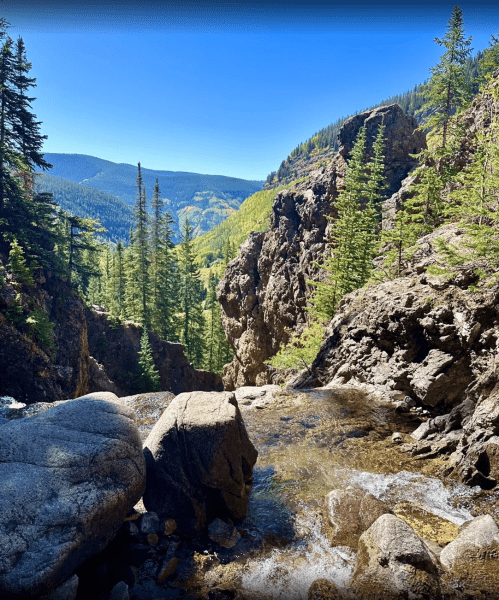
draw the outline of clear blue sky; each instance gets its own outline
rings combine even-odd
[[[264,179],[297,145],[334,120],[411,88],[428,77],[430,67],[437,63],[443,49],[433,42],[435,36],[443,37],[454,3],[341,5],[321,2],[266,1],[238,2],[120,2],[75,2],[2,0],[0,12],[11,24],[10,36],[23,36],[37,82],[33,107],[47,137],[44,151],[88,154],[116,162],[138,163],[147,168],[229,175],[249,179]],[[492,33],[499,33],[499,5],[461,3],[467,33],[472,36],[475,51],[486,47]]]

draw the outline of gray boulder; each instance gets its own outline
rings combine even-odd
[[[463,525],[457,538],[446,546],[440,554],[440,560],[443,566],[463,584],[467,587],[478,589],[489,598],[497,598],[499,594],[499,530],[493,518],[489,515],[478,517]]]
[[[63,403],[29,418],[14,420],[2,426],[0,441],[0,597],[4,600],[15,598],[31,598],[49,594],[68,579],[79,565],[89,557],[102,550],[117,532],[128,512],[141,497],[145,484],[145,465],[134,413],[113,401],[96,398],[89,396]]]
[[[173,400],[151,432],[144,445],[147,470],[147,484],[143,499],[146,510],[156,512],[160,518],[174,518],[181,533],[193,535],[204,527],[206,523],[216,517],[238,519],[246,517],[248,499],[253,479],[253,466],[256,462],[257,452],[248,437],[234,394],[229,392],[192,392],[179,395]]]
[[[411,527],[401,519],[391,514],[383,514],[360,538],[356,565],[352,580],[352,590],[355,598],[369,598],[369,600],[397,600],[404,598],[415,600],[438,600],[442,597],[437,567],[427,547]]]
[[[332,530],[332,545],[346,545],[356,550],[359,538],[381,515],[391,512],[387,505],[362,489],[354,488],[349,486],[345,489],[330,491],[325,500],[327,517]]]

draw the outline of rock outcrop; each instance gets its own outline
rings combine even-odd
[[[91,372],[94,376],[89,383],[89,391],[109,390],[120,396],[129,396],[137,391],[133,385],[133,374],[136,370],[142,329],[135,324],[128,322],[116,324],[103,309],[94,305],[93,309],[87,309],[85,315],[88,326],[88,342],[89,352],[94,361]],[[150,340],[154,362],[160,376],[161,389],[169,391],[176,395],[185,392],[198,390],[203,391],[223,391],[223,385],[220,376],[211,372],[195,369],[184,354],[184,345],[163,341],[156,334],[150,333]]]
[[[0,447],[0,595],[3,599],[20,598],[25,599],[47,594],[65,582],[88,557],[102,550],[116,534],[128,512],[141,497],[145,484],[145,464],[134,414],[109,394],[84,397],[61,403],[32,417],[11,421],[1,426]]]
[[[87,332],[83,302],[66,283],[51,277],[47,280],[40,275],[33,286],[28,286],[18,283],[10,276],[0,289],[0,394],[11,396],[20,401],[30,403],[44,401],[49,402],[82,395],[88,391],[89,354],[87,340]],[[50,322],[54,323],[53,334],[53,348],[38,341],[35,334],[29,330],[26,319],[36,313],[32,311],[43,311]]]
[[[248,437],[234,394],[227,392],[219,393],[193,392],[179,395],[173,400],[151,432],[144,445],[147,469],[147,484],[143,500],[147,510],[153,511],[163,518],[174,518],[181,532],[193,536],[215,517],[241,519],[246,516],[247,504],[253,480],[253,469],[257,456],[257,452]]]
[[[416,130],[417,125],[414,119],[405,115],[397,104],[365,112],[350,119],[344,125],[339,136],[340,152],[327,166],[312,173],[308,180],[278,194],[274,203],[268,233],[253,233],[241,247],[238,257],[229,263],[217,290],[222,309],[222,320],[228,340],[237,355],[224,372],[225,390],[247,385],[262,385],[271,382],[272,369],[263,363],[278,351],[281,345],[289,340],[290,331],[304,329],[307,319],[306,305],[314,290],[307,281],[319,278],[321,274],[313,262],[321,260],[329,235],[327,215],[334,215],[333,203],[342,186],[348,158],[360,126],[366,124],[368,144],[367,156],[372,152],[372,142],[382,121],[386,126],[386,168],[388,193],[394,193],[416,163],[410,155],[425,148],[425,135]]]

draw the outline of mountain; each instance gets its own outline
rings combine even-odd
[[[38,191],[45,191],[53,193],[55,201],[65,210],[79,216],[98,219],[107,231],[102,237],[114,242],[128,240],[130,228],[132,224],[132,207],[124,202],[119,198],[110,194],[49,174],[43,173],[38,175],[36,185]]]
[[[205,233],[232,213],[236,211],[245,199],[261,189],[264,182],[247,180],[217,175],[208,175],[186,172],[162,171],[142,168],[142,174],[148,199],[151,199],[154,186],[157,178],[159,183],[162,196],[165,200],[165,207],[175,220],[174,231],[179,233],[179,223],[187,216],[194,228],[195,237]],[[49,173],[53,176],[68,180],[116,197],[129,206],[134,205],[136,194],[137,165],[119,164],[92,156],[73,154],[45,153],[45,159],[54,166]]]
[[[280,165],[277,171],[271,172],[267,177],[265,188],[270,188],[289,183],[296,179],[308,176],[310,172],[327,164],[339,150],[338,135],[344,123],[352,116],[383,106],[398,104],[407,115],[415,117],[419,125],[427,115],[420,109],[426,101],[425,92],[425,83],[417,85],[411,90],[387,98],[376,104],[355,113],[340,118],[326,127],[321,129],[307,140],[296,147]],[[469,57],[466,62],[466,77],[475,94],[479,91],[476,79],[479,73],[478,64],[484,53],[479,51],[474,57]]]

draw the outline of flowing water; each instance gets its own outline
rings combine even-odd
[[[355,562],[355,552],[347,546],[331,547],[329,530],[323,507],[325,494],[336,488],[358,486],[385,501],[423,537],[442,545],[454,538],[461,523],[472,518],[469,508],[474,490],[458,484],[446,487],[433,474],[440,461],[418,461],[391,443],[391,433],[400,432],[406,442],[410,441],[409,435],[422,420],[413,414],[399,414],[389,405],[373,401],[361,391],[342,389],[317,389],[304,392],[284,391],[276,393],[274,401],[262,408],[240,405],[248,433],[259,452],[248,516],[241,526],[246,532],[246,538],[263,542],[251,551],[243,544],[217,557],[211,568],[205,560],[202,569],[204,589],[238,589],[238,597],[250,600],[305,600],[313,580],[326,577],[340,587],[347,587]]]

